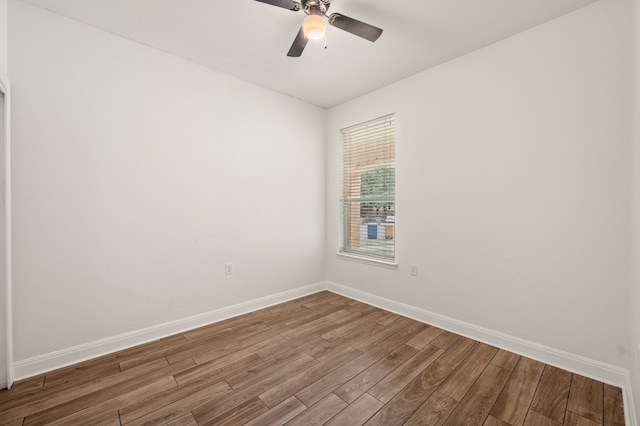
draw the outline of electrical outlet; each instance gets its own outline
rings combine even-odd
[[[415,264],[411,264],[410,267],[410,275],[413,276],[417,276],[418,274],[418,266]]]
[[[226,263],[225,266],[225,275],[232,275],[233,273],[233,263]]]

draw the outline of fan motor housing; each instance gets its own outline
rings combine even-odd
[[[304,10],[307,15],[324,15],[329,8],[331,0],[301,0],[302,9]]]

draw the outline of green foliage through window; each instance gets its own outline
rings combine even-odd
[[[360,193],[362,201],[360,215],[366,221],[373,220],[378,217],[383,220],[388,216],[394,214],[395,184],[395,165],[381,167],[365,172],[361,173],[361,186]],[[372,199],[372,201],[365,201],[368,199]]]

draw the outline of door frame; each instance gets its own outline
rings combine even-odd
[[[11,104],[10,97],[10,83],[6,74],[0,70],[0,91],[4,96],[4,146],[0,148],[4,150],[4,170],[5,224],[4,222],[5,230],[5,277],[6,286],[5,290],[6,302],[6,326],[7,388],[10,389],[14,383],[15,377],[13,365],[13,335],[12,292],[12,260],[11,207],[11,147],[10,138],[11,134],[10,129],[10,109]]]

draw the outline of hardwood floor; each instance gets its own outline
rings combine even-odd
[[[0,391],[0,425],[149,425],[166,424],[174,426],[209,425],[361,425],[543,425],[624,425],[622,394],[620,389],[429,326],[329,292],[323,292],[18,382],[11,391]]]

